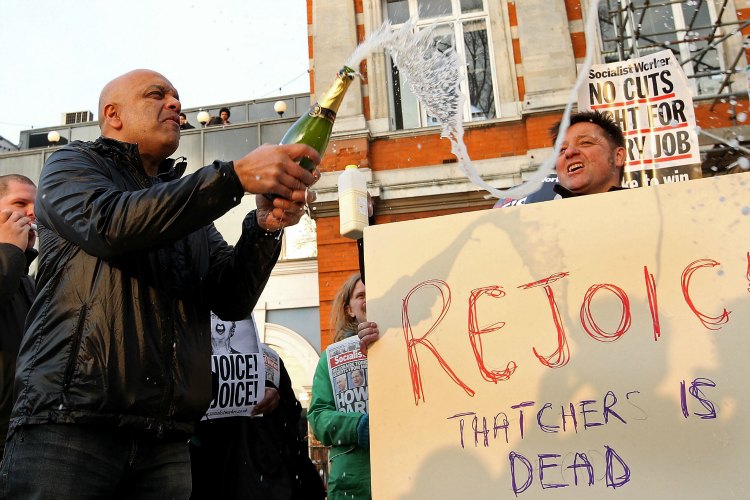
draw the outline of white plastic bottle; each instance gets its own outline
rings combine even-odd
[[[341,236],[357,240],[363,236],[363,229],[368,226],[368,214],[367,189],[365,176],[359,171],[356,165],[347,165],[344,171],[339,175],[338,182],[339,211],[340,223],[340,232]]]

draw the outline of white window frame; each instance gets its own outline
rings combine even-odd
[[[467,97],[464,104],[463,117],[463,122],[481,122],[495,119],[500,117],[500,106],[496,65],[494,50],[492,28],[488,7],[488,0],[482,0],[482,10],[464,14],[460,13],[460,0],[450,0],[452,11],[458,13],[442,16],[431,17],[426,19],[417,19],[415,28],[418,30],[449,25],[452,29],[454,48],[460,56],[460,60],[464,61],[465,51],[463,33],[464,23],[483,20],[488,42],[487,46],[492,74],[492,88],[495,113],[492,117],[480,119],[472,119],[468,90],[468,78],[466,66],[461,68],[461,76],[460,89]],[[388,88],[390,119],[391,129],[396,131],[396,106],[392,68],[393,64],[389,54],[386,59],[386,68]],[[417,102],[417,111],[419,118],[419,127],[427,127],[437,125],[431,122],[421,103]],[[409,15],[413,17],[418,14],[418,0],[408,0]],[[382,0],[383,19],[388,19],[386,0]],[[402,25],[398,23],[393,25],[393,30]],[[404,130],[411,129],[404,126]]]

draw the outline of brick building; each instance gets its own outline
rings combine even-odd
[[[325,90],[358,43],[388,20],[395,27],[415,16],[418,29],[435,26],[434,41],[455,48],[468,61],[463,76],[463,89],[470,88],[465,116],[465,142],[471,159],[485,181],[500,189],[518,184],[552,152],[547,129],[560,118],[586,53],[585,18],[590,0],[307,0],[311,89],[313,96]],[[359,68],[364,78],[353,83],[339,111],[333,134],[321,166],[324,176],[317,186],[318,198],[313,212],[317,225],[321,344],[323,348],[332,341],[328,317],[335,292],[348,275],[358,269],[356,244],[338,236],[336,177],[348,163],[366,169],[369,191],[375,201],[376,224],[489,208],[495,203],[461,173],[447,139],[440,139],[440,130],[409,91],[386,52],[370,53]],[[623,60],[667,48],[672,49],[689,79],[694,97],[698,125],[711,134],[699,136],[705,176],[732,165],[716,158],[736,159],[748,134],[747,59],[744,37],[750,34],[750,0],[718,0],[651,3],[635,0],[603,0],[599,1],[594,64]]]

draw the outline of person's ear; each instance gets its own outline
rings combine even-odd
[[[109,127],[118,130],[122,129],[123,124],[120,115],[118,106],[115,104],[107,104],[104,108],[103,113],[105,121]]]
[[[620,168],[624,168],[626,157],[626,149],[623,147],[618,147],[615,151],[615,163],[616,167]]]
[[[356,319],[356,317],[352,310],[351,306],[347,304],[345,307],[345,313],[350,317]]]

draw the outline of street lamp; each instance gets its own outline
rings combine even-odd
[[[210,114],[206,111],[200,111],[197,115],[197,120],[204,128],[210,119]]]
[[[277,112],[280,117],[283,117],[284,111],[285,113],[287,109],[287,105],[285,101],[276,101],[274,105],[274,111]]]
[[[59,133],[56,131],[50,131],[47,135],[47,139],[50,144],[50,145],[55,146],[59,142],[61,137]]]
[[[197,115],[197,121],[201,124],[200,137],[200,165],[204,161],[205,151],[205,141],[204,134],[206,125],[210,120],[210,116],[207,111],[201,110]]]

